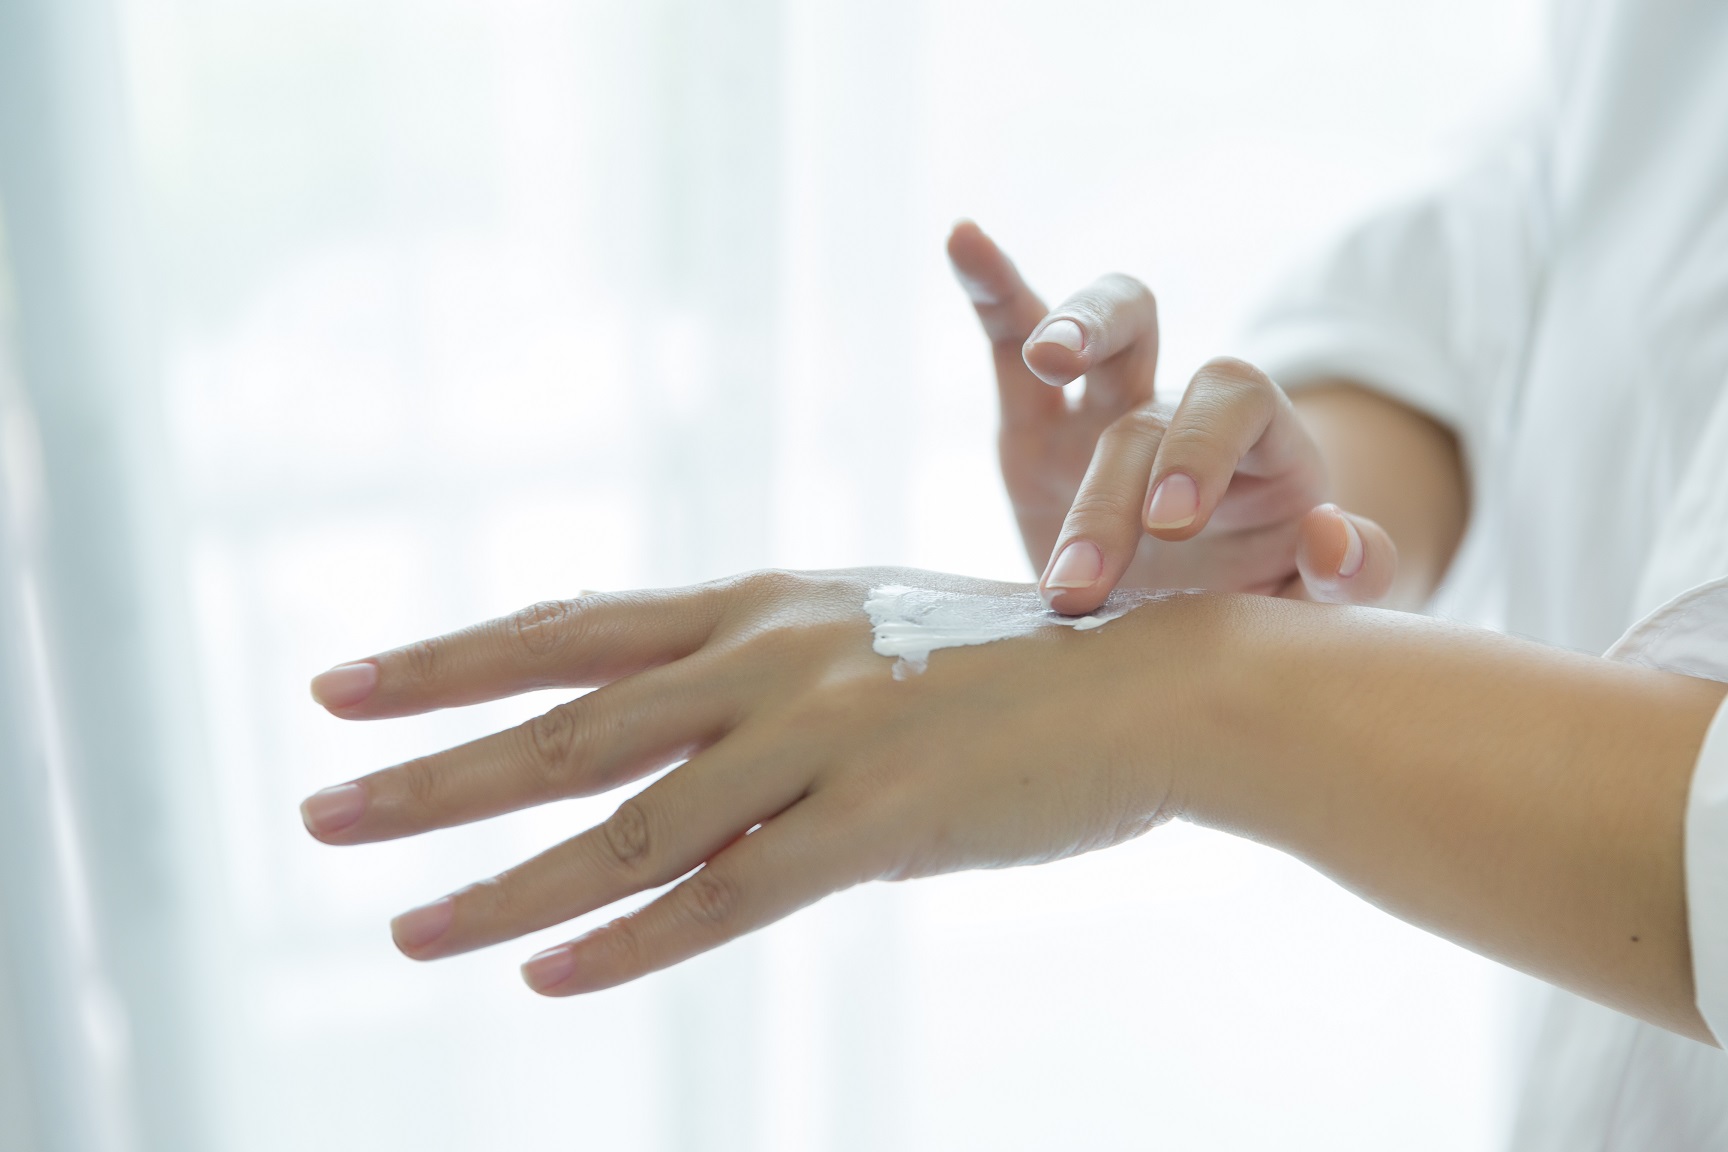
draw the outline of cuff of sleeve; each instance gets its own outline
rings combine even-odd
[[[1703,743],[1691,785],[1685,832],[1685,860],[1689,922],[1697,1007],[1718,1043],[1728,1049],[1728,702],[1724,703],[1714,718]]]
[[[1327,379],[1348,379],[1405,403],[1454,430],[1470,449],[1477,438],[1465,404],[1468,389],[1458,370],[1442,354],[1384,322],[1339,315],[1330,311],[1324,316],[1289,313],[1262,320],[1240,338],[1235,354],[1263,370],[1289,392]]]

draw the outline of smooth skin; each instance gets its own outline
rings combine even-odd
[[[999,450],[1004,480],[1030,560],[1043,574],[1039,588],[1054,609],[1075,614],[1094,610],[1114,586],[1244,591],[1337,602],[1417,608],[1436,585],[1462,533],[1468,504],[1463,466],[1453,436],[1429,418],[1345,381],[1306,389],[1293,401],[1259,370],[1238,360],[1220,359],[1203,366],[1175,405],[1156,395],[1157,311],[1151,291],[1129,276],[1110,273],[1049,311],[997,245],[975,223],[962,220],[947,240],[949,258],[991,344],[1001,407]],[[1080,403],[1071,406],[1059,388],[1085,375]]]
[[[510,870],[397,918],[392,931],[405,954],[426,961],[513,939],[686,877],[650,904],[528,961],[523,974],[535,991],[559,996],[611,987],[694,956],[856,883],[1049,861],[1118,843],[1178,816],[1286,849],[1405,919],[1620,1010],[1708,1042],[1693,1003],[1680,838],[1691,766],[1723,686],[1571,654],[1406,614],[1239,595],[1174,593],[1092,633],[1054,629],[1022,639],[933,653],[927,673],[901,681],[875,652],[860,603],[874,584],[904,583],[988,593],[1020,588],[898,568],[828,573],[762,573],[682,590],[593,596],[537,606],[499,620],[336,670],[314,688],[335,715],[356,720],[399,716],[551,687],[602,687],[519,727],[373,774],[307,801],[307,827],[326,844],[356,844],[421,833],[559,799],[607,792],[688,755],[689,760],[623,803],[607,821]]]
[[[328,844],[357,844],[422,833],[562,798],[604,793],[684,760],[593,828],[513,869],[397,917],[392,934],[406,955],[430,960],[516,938],[684,878],[648,905],[527,961],[523,976],[536,991],[561,996],[613,986],[691,957],[855,883],[1047,861],[1114,844],[1178,816],[1286,849],[1405,919],[1604,1004],[1710,1043],[1693,1001],[1681,834],[1692,765],[1724,686],[1575,655],[1398,612],[1296,601],[1421,603],[1444,573],[1467,516],[1466,480],[1453,437],[1425,417],[1347,381],[1306,388],[1294,402],[1250,365],[1220,360],[1202,370],[1174,410],[1153,396],[1157,317],[1150,294],[1126,277],[1107,277],[1049,314],[976,226],[958,226],[949,253],[991,340],[1002,398],[1002,466],[1029,553],[1038,564],[1078,541],[1097,550],[1091,580],[1051,580],[1061,561],[1048,563],[1039,589],[1059,612],[1088,611],[1117,584],[1179,589],[1092,633],[1066,630],[933,654],[928,672],[900,682],[875,652],[861,605],[870,586],[891,582],[1006,594],[1022,587],[892,569],[826,573],[760,573],[681,590],[580,596],[335,668],[313,680],[313,695],[336,716],[358,720],[407,715],[553,687],[597,689],[520,727],[318,792],[301,808],[309,831]],[[1194,515],[1174,526],[1157,486],[1177,473],[1194,480]],[[1086,397],[1071,407],[1057,386],[1084,372]],[[1074,325],[1054,348],[1038,338],[1063,319]]]

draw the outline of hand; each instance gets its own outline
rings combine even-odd
[[[763,573],[682,590],[601,596],[537,605],[509,617],[330,670],[313,681],[313,695],[336,715],[356,720],[401,716],[549,687],[601,687],[524,725],[317,793],[302,805],[308,831],[327,844],[357,844],[421,833],[551,801],[608,791],[685,757],[689,760],[622,804],[607,821],[500,875],[400,916],[392,927],[399,948],[414,959],[435,959],[522,936],[686,877],[647,906],[529,961],[523,975],[537,991],[558,996],[609,987],[675,963],[778,919],[832,892],[866,881],[1046,861],[1105,846],[1140,833],[1172,815],[1175,777],[1154,749],[1171,743],[1158,718],[1180,715],[1198,658],[1158,602],[1090,633],[1052,627],[1027,637],[937,653],[926,672],[901,682],[875,651],[863,603],[871,586],[894,583],[980,593],[1024,592],[1024,587],[885,568],[821,574]],[[1186,673],[1147,695],[1147,674],[1182,651]],[[1156,609],[1167,618],[1156,645],[1145,635]]]
[[[961,222],[949,237],[948,254],[992,344],[1001,404],[1000,454],[1003,476],[1029,556],[1044,573],[1039,587],[1053,607],[1067,613],[1091,612],[1117,586],[1213,589],[1367,604],[1385,597],[1397,570],[1397,551],[1379,524],[1331,505],[1324,461],[1288,397],[1265,374],[1240,361],[1216,360],[1202,367],[1175,408],[1154,398],[1158,329],[1155,300],[1141,283],[1123,275],[1105,276],[1049,312],[1004,254],[974,223]],[[1087,384],[1078,405],[1070,405],[1060,387],[1084,375]]]

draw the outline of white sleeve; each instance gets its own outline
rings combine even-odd
[[[1690,940],[1697,1008],[1719,1043],[1728,1048],[1728,701],[1723,702],[1706,733],[1693,771],[1684,826],[1684,864]],[[1605,655],[1610,659],[1728,684],[1728,580],[1727,576],[1690,589],[1653,611],[1625,634]]]
[[[1705,739],[1693,777],[1686,821],[1685,844],[1688,910],[1697,1007],[1718,1043],[1728,1048],[1728,702],[1718,710]]]
[[[1550,249],[1549,202],[1545,185],[1546,134],[1534,126],[1502,143],[1457,178],[1421,196],[1391,206],[1365,220],[1319,256],[1298,267],[1254,313],[1232,352],[1257,365],[1290,391],[1325,378],[1344,378],[1378,389],[1436,418],[1459,434],[1473,471],[1495,437],[1496,413],[1507,411],[1524,363]]]

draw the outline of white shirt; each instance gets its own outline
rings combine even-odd
[[[1551,69],[1540,106],[1521,130],[1455,182],[1371,218],[1280,288],[1248,333],[1241,353],[1290,388],[1325,377],[1348,377],[1385,390],[1457,430],[1472,477],[1473,521],[1440,603],[1449,611],[1552,644],[1596,652],[1621,658],[1728,681],[1728,439],[1728,2],[1717,0],[1560,0],[1553,15]],[[1728,1149],[1728,1054],[1556,991],[1543,1016],[1510,1146],[1514,1151]],[[1688,901],[1699,1009],[1717,1038],[1728,1042],[1728,708],[1701,748],[1685,823]]]

